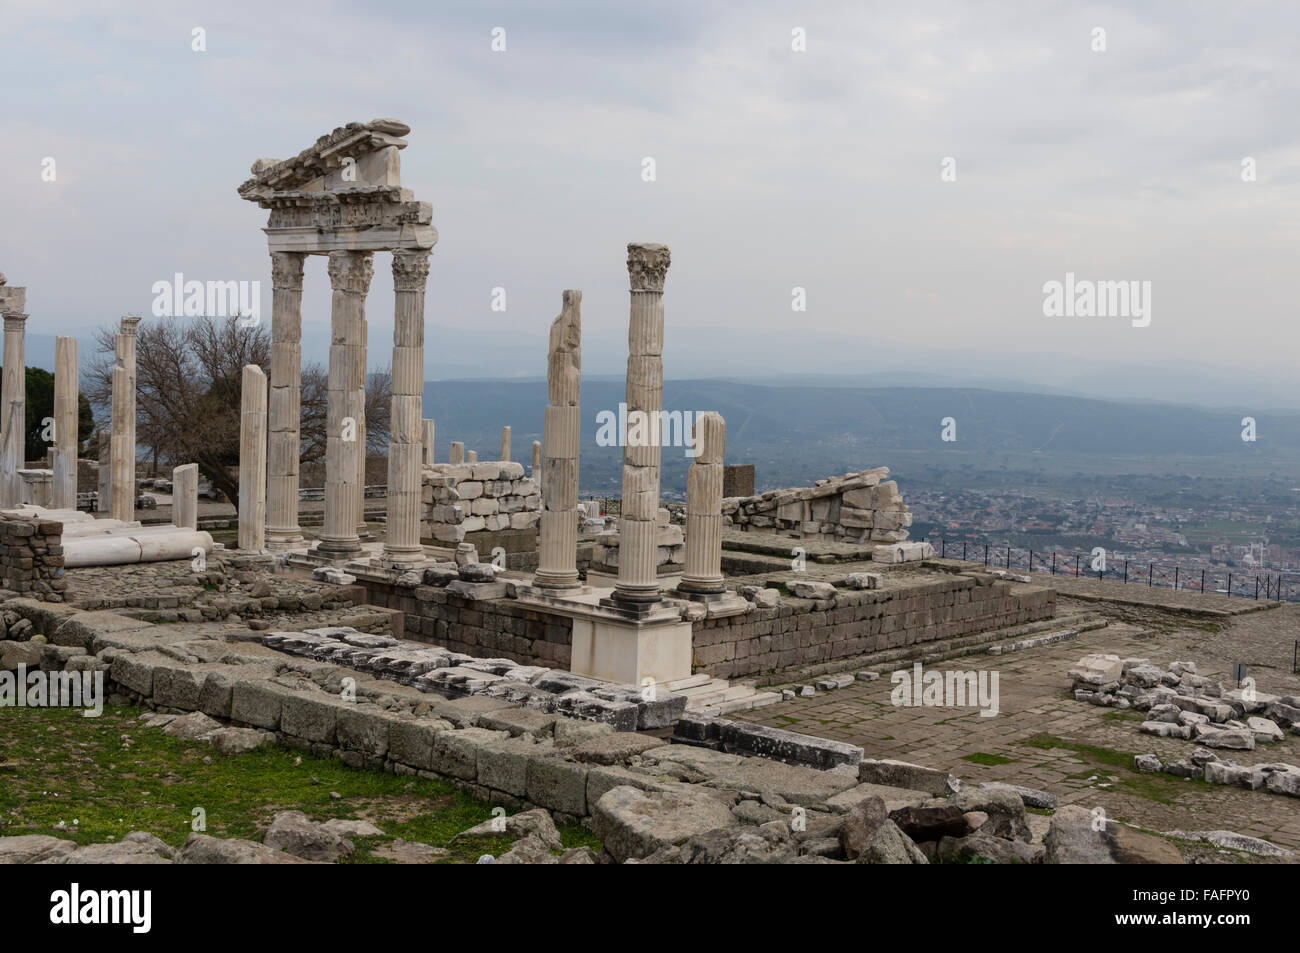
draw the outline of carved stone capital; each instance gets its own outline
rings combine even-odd
[[[670,251],[667,245],[632,243],[627,246],[628,251],[627,264],[629,274],[631,291],[663,292],[665,278],[670,262]]]
[[[285,252],[272,252],[272,282],[273,290],[301,291],[303,286],[304,261],[305,255],[299,253]]]
[[[392,264],[393,279],[395,291],[402,292],[421,292],[425,289],[430,268],[429,249],[403,249],[393,251]]]
[[[137,335],[137,326],[141,320],[141,316],[130,315],[121,317],[121,333],[133,336]]]
[[[368,290],[373,273],[373,252],[335,251],[329,254],[328,270],[332,290],[365,294]]]
[[[24,331],[28,315],[16,313],[8,312],[3,315],[4,330],[8,331]]]

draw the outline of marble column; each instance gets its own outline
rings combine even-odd
[[[191,463],[174,468],[172,476],[173,492],[172,515],[172,524],[179,528],[197,530],[198,518],[198,465]],[[241,496],[242,494],[242,474],[241,476]]]
[[[725,422],[718,413],[708,412],[698,416],[695,424],[694,445],[698,452],[688,471],[686,513],[685,567],[678,589],[686,593],[709,595],[724,593],[725,587],[721,565],[722,551],[722,500],[725,446]]]
[[[127,369],[119,359],[112,369],[112,428],[110,440],[110,516],[114,519],[127,522],[134,521],[135,488],[134,481],[134,456],[130,447],[130,433],[125,421],[133,409],[129,384],[130,377]],[[117,352],[121,352],[123,334],[115,337]]]
[[[99,462],[98,477],[98,489],[96,511],[106,513],[111,512],[112,480],[112,452],[111,429],[101,429],[96,432],[97,450],[97,457]]]
[[[579,401],[581,369],[581,290],[565,290],[562,294],[562,311],[551,325],[548,349],[548,404],[544,411],[543,440],[546,457],[543,465],[542,506],[539,521],[539,567],[534,576],[534,586],[550,589],[573,589],[581,586],[576,563],[577,549],[579,452],[581,425]],[[537,464],[537,446],[534,442],[534,468]]]
[[[121,318],[121,331],[115,338],[115,365],[113,373],[112,456],[112,482],[110,512],[113,518],[127,522],[135,521],[136,483],[136,384],[136,338],[140,317],[127,315]]]
[[[54,397],[55,444],[53,454],[53,482],[52,503],[54,508],[75,509],[77,500],[79,412],[79,365],[77,340],[69,336],[57,336],[56,341]]]
[[[11,507],[22,503],[22,482],[18,471],[25,468],[26,415],[25,410],[25,326],[28,315],[8,310],[4,315],[3,379],[0,391],[2,397],[3,437],[0,464],[0,506]]]
[[[368,321],[364,313],[364,296],[361,301],[360,324],[360,349],[361,383],[358,408],[356,417],[358,446],[357,475],[358,492],[356,502],[356,531],[359,539],[370,539],[371,535],[368,530],[365,518],[365,489],[367,482],[367,446],[366,393],[368,386]]]
[[[449,452],[449,463],[454,464],[463,464],[465,461],[465,450],[463,442],[451,442]]]
[[[392,393],[390,443],[388,454],[388,491],[387,524],[382,559],[385,565],[393,567],[411,566],[422,562],[424,555],[420,540],[423,429],[422,404],[424,361],[425,292],[430,262],[428,249],[395,250],[392,263],[395,295],[395,321],[392,366]]]
[[[266,507],[267,519],[266,546],[273,551],[305,546],[298,516],[300,473],[301,383],[301,305],[305,254],[274,251],[271,255],[273,289],[268,416],[269,441],[268,445]]]
[[[541,463],[542,457],[541,442],[535,440],[532,444],[532,451],[530,476],[535,480],[539,480],[541,475]]]
[[[511,460],[511,426],[503,426],[501,434],[501,441],[500,462],[507,462]]]
[[[465,453],[465,463],[476,463],[478,460],[478,455],[476,450],[467,450]]]
[[[435,419],[424,419],[422,429],[422,439],[423,459],[424,465],[433,465],[435,462]]]
[[[365,380],[364,301],[373,272],[373,254],[368,252],[335,251],[329,254],[329,273],[333,290],[331,308],[332,340],[329,359],[325,510],[323,531],[317,548],[321,555],[333,559],[347,559],[360,553],[360,545],[357,523],[363,502],[363,488],[358,478],[363,457],[360,427],[364,419]]]
[[[626,380],[626,401],[629,420],[622,480],[622,511],[620,520],[619,569],[613,600],[622,607],[646,611],[661,599],[657,571],[656,521],[659,505],[661,448],[659,430],[663,377],[662,356],[664,324],[663,287],[671,256],[667,246],[656,244],[629,244],[627,263],[630,281],[629,353]],[[637,415],[647,423],[638,430],[633,423]]]
[[[239,480],[238,549],[259,552],[265,549],[268,399],[266,375],[258,365],[250,364],[244,366],[242,376]]]

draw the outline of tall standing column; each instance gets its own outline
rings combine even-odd
[[[253,363],[244,366],[242,376],[239,479],[238,547],[242,550],[259,552],[265,549],[267,453],[267,421],[268,409],[267,378],[261,368]]]
[[[368,385],[368,321],[365,316],[363,295],[360,307],[360,358],[361,374],[360,397],[356,414],[358,447],[357,470],[357,481],[359,489],[356,501],[356,531],[359,538],[370,538],[365,519],[365,488],[367,481],[367,446],[366,393]]]
[[[501,441],[500,462],[508,462],[511,460],[511,426],[503,426],[501,434]]]
[[[695,425],[695,446],[697,454],[687,474],[685,567],[678,589],[683,592],[710,595],[724,593],[725,587],[721,564],[723,482],[725,449],[725,422],[718,413],[708,412],[698,416]]]
[[[3,438],[0,465],[0,506],[16,506],[22,503],[22,482],[18,471],[25,468],[25,387],[26,383],[25,362],[25,325],[28,315],[8,310],[4,315],[3,381],[0,390],[2,396]]]
[[[373,254],[368,252],[336,251],[330,253],[328,268],[332,286],[331,321],[332,325],[328,383],[327,441],[324,527],[318,547],[320,554],[332,559],[350,558],[361,551],[356,519],[361,511],[363,491],[359,481],[360,433],[358,428],[364,416],[365,361],[364,352],[364,300],[373,272]]]
[[[115,338],[115,365],[113,375],[112,463],[111,516],[116,519],[132,523],[135,518],[136,486],[136,338],[140,317],[127,315],[121,319],[121,331]]]
[[[97,458],[99,462],[98,477],[98,487],[96,512],[111,513],[112,481],[112,433],[111,429],[99,429],[96,434],[97,448]]]
[[[532,452],[530,476],[535,480],[539,480],[541,475],[541,442],[535,440],[532,444]]]
[[[300,477],[301,376],[301,300],[305,254],[275,251],[271,256],[273,289],[268,420],[269,433],[266,500],[267,508],[266,544],[269,549],[287,549],[305,545],[298,516]]]
[[[539,567],[534,577],[534,585],[551,589],[575,588],[581,586],[576,565],[579,452],[581,425],[579,401],[581,370],[581,291],[565,290],[562,294],[562,311],[551,324],[548,354],[548,405],[544,411],[543,434],[545,480],[542,484],[542,509],[539,522]]]
[[[134,478],[133,455],[129,451],[129,431],[125,422],[132,409],[129,381],[129,373],[119,357],[112,370],[112,394],[110,452],[110,518],[126,522],[134,521]],[[115,336],[116,350],[120,355],[122,334]]]
[[[413,565],[423,560],[420,532],[423,421],[422,404],[424,361],[424,305],[430,253],[427,249],[395,250],[392,264],[395,293],[395,320],[392,368],[392,401],[389,450],[387,527],[382,560],[389,566]]]
[[[451,442],[449,450],[449,463],[454,464],[461,464],[465,462],[465,448],[463,442]]]
[[[56,340],[54,413],[55,429],[55,445],[53,455],[53,467],[54,473],[52,503],[54,508],[75,509],[77,500],[79,397],[79,382],[78,341],[71,336],[58,336]]]
[[[624,456],[619,553],[619,572],[613,599],[621,606],[645,611],[660,600],[655,537],[660,485],[660,447],[659,432],[663,377],[662,357],[664,324],[663,287],[671,256],[667,246],[656,244],[629,244],[627,263],[630,280],[629,354],[626,379],[626,400],[629,423]],[[638,417],[643,423],[639,429],[633,423]]]

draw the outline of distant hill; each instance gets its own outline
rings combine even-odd
[[[1216,411],[1177,405],[1109,401],[965,388],[772,386],[708,379],[669,381],[664,385],[664,407],[671,411],[718,411],[727,421],[727,461],[756,463],[762,486],[798,485],[826,475],[891,463],[891,452],[953,452],[991,466],[1004,454],[1176,457],[1208,458],[1236,454],[1256,462],[1274,460],[1280,468],[1291,464],[1300,448],[1300,414],[1255,415],[1258,441],[1247,444],[1241,440],[1243,411]],[[547,389],[543,381],[474,381],[426,381],[423,412],[437,421],[437,459],[446,460],[449,441],[462,439],[484,459],[496,458],[501,425],[511,424],[514,459],[528,463],[532,440],[539,439]],[[582,388],[582,493],[618,493],[622,452],[616,447],[597,447],[597,414],[605,409],[616,413],[625,391],[621,380],[586,379]],[[683,493],[688,459],[680,449],[664,449],[664,495]],[[957,441],[941,441],[942,419],[955,418]]]

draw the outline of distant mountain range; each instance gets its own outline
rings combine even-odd
[[[1210,458],[1236,453],[1254,463],[1273,459],[1283,469],[1294,461],[1300,448],[1300,414],[1255,414],[1256,442],[1242,441],[1244,412],[964,388],[809,386],[770,386],[715,379],[666,381],[663,406],[670,411],[718,411],[727,421],[727,461],[756,463],[761,486],[797,485],[824,476],[890,463],[890,455],[905,451],[961,451],[962,459],[996,467],[999,454],[1027,454]],[[510,424],[514,459],[528,462],[533,439],[540,440],[546,389],[544,381],[472,381],[426,381],[423,412],[437,421],[437,456],[445,461],[450,440],[463,440],[484,459],[496,459],[501,425]],[[597,445],[597,416],[602,410],[616,413],[625,393],[622,380],[584,379],[582,387],[582,487],[584,493],[618,493],[622,451]],[[664,449],[664,492],[683,490],[689,459],[681,448]],[[956,441],[942,441],[945,417],[954,420]]]

